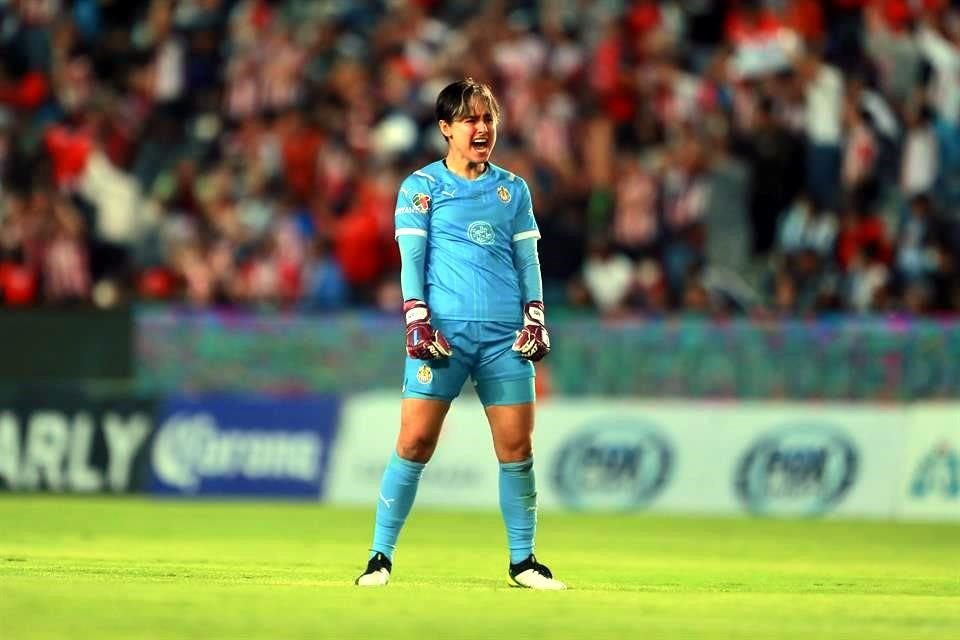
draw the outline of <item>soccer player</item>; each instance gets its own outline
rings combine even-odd
[[[508,574],[514,584],[532,589],[566,589],[534,555],[537,508],[532,452],[535,392],[533,364],[549,352],[536,241],[540,236],[534,216],[530,192],[523,179],[489,162],[496,140],[501,109],[489,86],[468,78],[446,86],[435,101],[438,126],[448,145],[446,157],[412,173],[400,185],[395,216],[395,234],[401,253],[401,279],[406,327],[406,357],[398,441],[382,478],[370,558],[356,585],[381,586],[388,584],[398,537],[413,504],[421,474],[434,452],[450,404],[470,376],[486,411],[499,464],[499,500],[507,535],[510,558]]]

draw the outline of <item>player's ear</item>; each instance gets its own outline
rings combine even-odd
[[[451,124],[444,120],[440,120],[438,123],[439,128],[444,138],[448,139],[452,137]]]

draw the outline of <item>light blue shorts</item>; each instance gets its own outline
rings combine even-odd
[[[406,357],[402,397],[452,400],[458,396],[468,377],[473,379],[480,401],[485,405],[506,405],[530,403],[535,400],[534,379],[535,373],[533,364],[511,349],[520,325],[507,322],[458,321],[434,319],[431,324],[443,333],[452,346],[453,354],[450,358],[426,361]]]

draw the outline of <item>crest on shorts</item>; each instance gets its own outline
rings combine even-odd
[[[422,384],[428,384],[432,382],[433,377],[433,373],[431,368],[426,364],[422,364],[417,373],[417,380]]]
[[[431,197],[424,193],[416,193],[412,199],[412,204],[415,210],[421,213],[427,213],[431,204]]]
[[[511,195],[509,191],[503,185],[499,185],[497,189],[497,194],[500,200],[505,204],[509,203],[511,200]]]

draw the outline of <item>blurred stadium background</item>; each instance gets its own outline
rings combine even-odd
[[[484,637],[513,624],[532,635],[567,637],[604,619],[612,636],[646,628],[649,637],[957,637],[960,588],[955,556],[960,498],[960,2],[945,0],[530,0],[517,2],[276,0],[0,0],[0,637],[182,637],[207,628],[213,637],[347,637],[360,628],[412,638],[420,625],[462,625],[462,637]],[[362,565],[379,478],[396,433],[402,353],[399,280],[392,214],[399,180],[443,152],[432,111],[438,89],[465,74],[492,83],[506,111],[493,161],[527,178],[543,237],[540,248],[553,353],[538,366],[538,464],[545,555],[579,590],[568,603],[503,596],[494,458],[482,412],[469,386],[454,407],[436,458],[427,470],[403,553],[406,566],[380,604],[408,616],[424,591],[439,604],[406,631],[364,615],[375,599],[343,590]],[[472,558],[424,523],[451,531],[481,548]],[[120,590],[129,621],[94,601]]]

